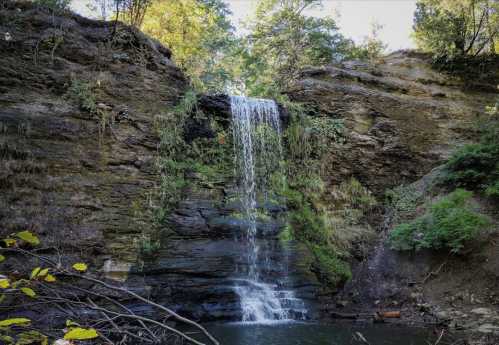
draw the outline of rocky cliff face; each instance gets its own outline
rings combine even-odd
[[[159,179],[154,166],[158,140],[154,130],[154,115],[167,110],[183,93],[187,85],[187,80],[178,68],[171,62],[169,50],[139,32],[121,24],[88,20],[75,14],[55,15],[23,2],[7,2],[0,12],[0,128],[0,228],[3,235],[23,229],[29,229],[45,238],[48,246],[54,245],[81,250],[87,254],[117,251],[122,256],[135,255],[121,249],[129,247],[129,235],[140,233],[132,206],[145,200],[147,192]],[[150,226],[152,220],[145,219],[145,227]]]
[[[435,188],[439,172],[438,166],[461,145],[473,139],[473,127],[487,105],[494,104],[498,96],[496,80],[476,88],[464,81],[432,70],[427,56],[414,52],[396,52],[373,64],[351,62],[320,68],[311,68],[303,72],[301,81],[288,92],[291,99],[308,104],[311,116],[324,116],[344,119],[347,129],[346,142],[331,147],[324,163],[327,170],[325,176],[331,188],[353,175],[382,200],[387,189],[403,184],[409,186],[404,193],[417,193],[422,196],[418,210],[427,202],[436,199],[436,195],[444,193]],[[497,221],[491,232],[472,245],[465,255],[457,256],[429,250],[415,253],[403,253],[391,250],[386,242],[387,233],[394,225],[389,212],[385,211],[385,217],[372,223],[378,230],[378,239],[371,243],[369,253],[363,261],[354,261],[353,279],[336,296],[336,302],[329,306],[332,317],[370,319],[376,311],[401,311],[403,322],[426,322],[450,325],[452,329],[476,330],[491,334],[499,329],[496,291],[499,283],[497,240]],[[478,197],[475,206],[492,220],[497,220],[497,209]]]
[[[152,260],[137,261],[140,255],[137,243],[143,232],[158,226],[145,210],[152,190],[161,183],[157,165],[159,139],[154,116],[170,111],[188,87],[188,80],[172,62],[169,50],[138,31],[120,23],[94,21],[69,13],[54,15],[27,2],[10,1],[0,11],[0,161],[0,236],[27,229],[39,235],[46,247],[60,248],[70,262],[79,257],[93,262],[92,269],[102,267],[108,277],[120,280],[139,291],[194,318],[236,318],[241,309],[230,280],[237,266],[244,262],[235,238],[242,225],[241,220],[230,216],[240,208],[232,201],[234,182],[229,179],[198,184],[196,173],[185,177],[189,184],[182,192],[181,202],[168,218],[168,229],[161,240],[161,248]],[[277,236],[283,225],[276,220],[259,224],[260,233],[274,249],[273,261],[277,267],[271,273],[276,279],[285,273],[281,265],[290,250],[304,260],[291,256],[292,284],[300,290],[299,297],[315,299],[316,279],[309,274],[302,248],[281,248]],[[223,128],[230,122],[230,103],[227,96],[202,96],[198,105],[211,119],[187,118],[184,139],[188,143],[198,138],[214,139],[215,133],[209,123],[214,116]],[[272,211],[276,216],[283,211],[277,206]]]
[[[431,68],[430,59],[423,54],[402,51],[390,55],[374,64],[347,62],[343,64],[305,70],[296,86],[288,91],[290,99],[307,104],[313,116],[326,116],[344,119],[348,132],[347,143],[331,148],[327,161],[330,183],[335,184],[352,175],[377,194],[382,194],[386,188],[413,181],[427,173],[447,157],[451,151],[471,137],[470,126],[487,104],[492,104],[497,94],[494,83],[485,88],[488,92],[468,90],[466,83],[437,72]]]

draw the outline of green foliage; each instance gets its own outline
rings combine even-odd
[[[411,222],[398,225],[390,234],[390,243],[393,248],[399,250],[418,250],[424,248],[430,248],[435,249],[448,248],[452,252],[456,253],[462,250],[466,242],[475,238],[479,233],[491,224],[486,217],[473,210],[470,200],[473,194],[463,189],[456,189],[455,191],[431,205],[428,212],[424,215],[415,219]]]
[[[339,187],[337,191],[341,194],[336,197],[353,208],[358,209],[367,209],[373,207],[377,204],[376,198],[372,195],[370,191],[362,185],[359,181],[352,177],[347,181],[342,182]]]
[[[387,47],[387,46],[379,37],[379,33],[383,28],[383,26],[375,22],[371,23],[371,30],[369,35],[365,36],[361,44],[357,45],[351,44],[349,55],[353,58],[361,60],[374,60],[381,57],[384,53]]]
[[[198,138],[186,143],[185,136],[185,130],[187,121],[205,120],[205,116],[197,107],[197,94],[193,91],[188,91],[172,111],[158,115],[155,122],[160,141],[157,166],[161,176],[161,181],[158,191],[159,204],[154,208],[154,218],[157,224],[165,225],[166,218],[181,199],[183,189],[190,184],[193,187],[200,184],[209,185],[224,177],[232,167],[232,146],[224,129],[214,122],[210,124],[211,128],[216,134],[216,138]]]
[[[71,83],[66,93],[66,96],[77,103],[80,108],[81,109],[90,113],[97,113],[96,99],[95,95],[91,86],[88,82],[72,78]]]
[[[499,150],[499,145],[470,144],[465,146],[456,152],[449,160],[446,164],[447,175],[445,177],[445,181],[453,185],[471,187],[478,187],[486,182],[489,178],[491,174],[496,174],[498,158]]]
[[[385,193],[388,205],[394,210],[396,219],[400,217],[409,216],[413,214],[416,210],[418,205],[422,200],[423,196],[423,192],[419,190],[413,185],[407,186],[400,186],[393,189],[389,190]]]
[[[224,92],[232,77],[230,64],[232,66],[231,50],[235,48],[236,39],[229,19],[227,5],[220,0],[184,0],[168,1],[154,0],[145,15],[141,28],[146,33],[157,39],[171,49],[176,64],[183,68],[190,77],[194,88],[199,91]]]
[[[317,270],[319,274],[319,279],[323,281],[330,286],[337,286],[351,279],[352,277],[352,272],[348,263],[340,259],[334,251],[330,247],[317,245],[312,245],[311,248],[316,261],[313,264],[313,269]]]
[[[328,117],[317,117],[307,116],[304,112],[304,107],[300,105],[295,105],[292,112],[291,121],[284,134],[289,154],[291,159],[303,162],[313,160],[317,163],[320,163],[330,148],[331,144],[336,143],[343,144],[345,141],[345,127],[342,119],[336,119]]]
[[[484,52],[497,53],[499,37],[499,4],[493,1],[483,0],[418,0],[414,20],[414,36],[419,48],[433,53],[436,57],[450,59],[461,56],[476,56]]]
[[[257,96],[271,96],[289,86],[298,76],[302,68],[308,65],[322,65],[341,60],[351,56],[352,41],[345,38],[339,31],[334,19],[330,17],[312,17],[304,14],[306,10],[321,5],[321,0],[288,0],[284,1],[270,0],[259,0],[257,7],[256,15],[246,29],[251,33],[244,38],[239,52],[241,67],[237,76],[245,87],[245,93]]]
[[[152,258],[156,256],[161,248],[161,244],[160,241],[153,238],[143,233],[141,238],[140,239],[139,248],[140,254],[144,257],[148,258]]]
[[[303,203],[301,207],[291,212],[289,216],[291,225],[293,226],[294,232],[294,238],[303,242],[309,242],[321,244],[327,244],[328,242],[327,231],[323,217],[315,212],[309,203]]]
[[[496,182],[490,185],[486,188],[485,193],[487,196],[492,198],[499,199],[499,181],[496,181]]]
[[[492,121],[487,121],[479,143],[466,145],[454,153],[445,166],[444,174],[442,178],[443,182],[453,186],[460,186],[479,191],[485,191],[488,196],[494,196],[499,179],[499,124],[494,120]]]
[[[42,7],[48,8],[52,10],[58,10],[56,11],[64,10],[68,8],[71,2],[71,0],[34,0],[33,2],[38,5]]]

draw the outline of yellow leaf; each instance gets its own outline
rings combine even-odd
[[[10,283],[8,279],[4,278],[5,279],[0,279],[0,288],[5,289],[10,287]]]
[[[72,267],[76,270],[81,272],[85,272],[87,269],[88,268],[86,264],[84,263],[75,263]]]
[[[0,321],[0,327],[5,327],[13,325],[17,325],[29,323],[31,322],[31,320],[26,318],[11,318],[13,319],[8,319]]]
[[[4,256],[0,254],[0,263],[4,261],[5,260],[5,256]]]
[[[48,283],[55,282],[56,280],[55,276],[51,275],[53,274],[47,274],[44,279],[45,282],[50,282]]]
[[[47,267],[46,269],[42,269],[37,275],[36,277],[45,277],[48,273],[49,269]]]
[[[16,240],[11,238],[7,238],[3,239],[3,241],[7,247],[12,247],[16,244]]]
[[[41,244],[37,236],[32,233],[28,231],[23,231],[16,234],[17,236],[18,237],[24,241],[34,246]]]
[[[23,287],[22,289],[21,287],[21,291],[28,296],[32,298],[35,298],[36,294],[35,291],[30,288],[27,287]]]
[[[97,338],[99,336],[96,330],[92,328],[88,329],[81,328],[77,327],[72,329],[67,333],[64,335],[64,339],[69,340],[84,340]]]
[[[34,279],[37,276],[41,269],[41,267],[37,267],[33,269],[30,275],[30,279]]]

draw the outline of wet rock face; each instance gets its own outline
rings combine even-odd
[[[327,161],[331,183],[336,184],[353,175],[376,194],[382,194],[386,188],[413,181],[425,174],[447,157],[454,148],[469,139],[469,125],[484,109],[484,105],[493,103],[497,93],[466,91],[464,83],[432,70],[426,55],[410,52],[396,52],[374,64],[351,62],[320,68],[311,68],[303,72],[300,80],[288,93],[291,99],[305,103],[312,111],[311,116],[325,116],[344,119],[348,131],[346,143],[332,148]]]
[[[50,243],[64,247],[80,246],[95,254],[128,246],[128,235],[141,232],[133,217],[133,205],[145,199],[145,192],[155,184],[158,178],[154,164],[158,140],[153,127],[154,115],[167,110],[184,92],[187,82],[180,70],[171,63],[169,50],[137,31],[123,25],[90,20],[73,14],[54,16],[25,2],[6,1],[0,9],[0,33],[8,32],[10,39],[5,41],[0,34],[0,162],[0,228],[3,234],[29,228]],[[91,84],[98,112],[93,113],[80,109],[76,101],[66,96],[73,79]]]
[[[232,183],[228,180],[224,187],[208,189],[202,188],[184,190],[184,199],[169,218],[171,233],[166,234],[162,241],[162,248],[156,259],[146,262],[143,267],[132,267],[129,284],[147,286],[154,299],[171,306],[184,315],[201,320],[240,320],[241,314],[240,300],[234,288],[242,283],[237,278],[244,278],[249,269],[247,260],[244,256],[247,251],[245,238],[246,225],[237,214],[241,212],[241,207],[234,201]],[[272,216],[257,223],[257,243],[261,253],[271,253],[270,257],[259,257],[259,264],[262,269],[262,280],[269,283],[277,284],[284,290],[294,290],[297,297],[305,301],[310,311],[309,318],[316,318],[316,302],[320,287],[314,275],[310,272],[311,254],[305,247],[295,243],[280,241],[278,237],[284,225],[280,219],[286,209],[280,205],[259,205],[260,210],[264,209]]]

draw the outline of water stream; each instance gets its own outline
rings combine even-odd
[[[244,267],[238,267],[239,275],[234,279],[236,291],[240,299],[243,322],[272,323],[289,321],[295,319],[304,319],[306,315],[305,303],[295,296],[293,291],[285,287],[285,282],[265,277],[266,265],[270,260],[272,246],[261,245],[265,240],[265,236],[257,233],[257,219],[261,210],[260,204],[264,204],[269,195],[270,179],[273,174],[279,171],[282,159],[281,132],[281,126],[278,108],[275,102],[271,100],[248,98],[240,96],[231,96],[231,103],[236,173],[238,180],[238,197],[241,203],[242,214],[246,222],[245,232],[238,240],[243,241],[245,262]]]

